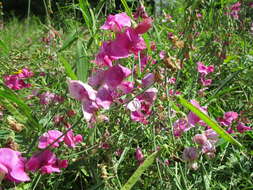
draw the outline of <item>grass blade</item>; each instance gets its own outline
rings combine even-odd
[[[132,17],[132,12],[127,3],[126,0],[121,0],[121,4],[122,3],[124,7],[126,12],[127,12],[128,16]]]
[[[0,52],[3,52],[4,55],[8,55],[9,51],[9,49],[7,45],[0,39]]]
[[[185,107],[189,109],[195,114],[209,126],[218,134],[224,139],[231,143],[240,146],[238,147],[242,147],[242,145],[230,135],[221,127],[214,121],[208,116],[202,112],[197,108],[194,106],[189,102],[183,98],[179,96],[179,100],[181,104]]]
[[[152,164],[155,160],[159,153],[158,151],[157,151],[153,153],[149,156],[147,158],[137,169],[129,179],[126,183],[121,189],[122,190],[129,190],[133,187],[140,177],[145,171],[148,167],[152,165]]]
[[[90,62],[86,61],[82,55],[84,51],[82,42],[79,40],[77,43],[77,66],[76,64],[77,68],[77,75],[78,79],[84,82],[88,81],[87,80],[88,75],[89,63]]]
[[[66,75],[72,79],[73,80],[77,80],[78,79],[76,75],[72,69],[71,65],[70,65],[66,59],[62,56],[59,57],[61,63],[62,63],[65,69]]]

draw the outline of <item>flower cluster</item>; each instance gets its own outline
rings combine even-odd
[[[91,127],[93,126],[97,119],[97,112],[102,109],[108,110],[113,103],[117,103],[124,104],[127,100],[122,99],[122,96],[133,92],[134,86],[134,82],[126,80],[132,73],[130,69],[119,64],[116,60],[126,58],[132,55],[136,57],[140,54],[143,60],[144,57],[142,51],[146,49],[146,45],[144,40],[141,35],[149,30],[152,26],[152,19],[149,17],[145,17],[136,27],[132,27],[131,18],[125,13],[121,13],[114,15],[109,15],[105,22],[101,27],[102,30],[108,30],[115,33],[115,38],[111,40],[103,42],[97,55],[94,61],[99,68],[94,69],[87,83],[75,80],[68,80],[68,84],[70,95],[77,100],[81,102],[84,117]],[[156,98],[157,89],[153,88],[150,88],[140,95],[136,97],[135,101],[139,106],[131,110],[131,118],[135,121],[141,122],[145,124],[147,123],[147,118],[151,113],[151,106]],[[143,78],[141,88],[145,88],[151,85],[154,81],[154,74],[149,74]],[[142,60],[142,68],[147,64]]]
[[[206,79],[206,76],[210,73],[214,72],[214,67],[213,65],[209,66],[205,66],[202,62],[197,62],[197,67],[198,65],[197,69],[200,74],[200,80],[203,86],[210,86],[212,82],[212,80],[210,79]]]
[[[239,13],[241,9],[241,4],[242,3],[238,2],[234,4],[230,7],[230,16],[235,19],[238,20],[239,18]]]
[[[19,71],[12,75],[8,75],[4,76],[4,82],[6,86],[13,90],[20,90],[24,88],[28,88],[31,87],[31,84],[27,83],[23,80],[31,77],[35,74],[33,72],[26,68],[23,68],[23,69]]]

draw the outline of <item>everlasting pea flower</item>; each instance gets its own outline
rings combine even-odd
[[[131,25],[131,19],[127,14],[123,12],[124,13],[120,13],[115,15],[110,15],[108,16],[106,21],[103,26],[102,25],[100,29],[107,30],[111,30],[115,32],[120,32],[125,27],[130,27]]]
[[[196,148],[194,147],[188,147],[184,149],[183,154],[183,158],[185,161],[192,162],[197,160],[198,158],[198,153]]]
[[[201,121],[199,117],[192,112],[190,112],[187,117],[188,119],[188,121],[189,125],[193,127],[194,125],[195,127],[195,124]],[[195,100],[194,100],[189,101],[197,108],[205,114],[207,115],[207,108],[205,107],[201,107],[197,101]]]
[[[142,152],[141,148],[137,148],[135,152],[135,159],[140,163],[142,163],[144,159],[144,156]]]
[[[89,85],[77,80],[69,80],[67,81],[69,90],[71,96],[77,100],[81,101],[90,100],[95,100],[96,98],[96,91],[90,86]]]
[[[65,136],[64,135],[64,140],[65,144],[72,148],[74,148],[76,145],[77,144],[82,142],[83,140],[82,136],[79,134],[75,136],[74,135],[73,131],[71,129],[70,132],[69,130]]]
[[[112,104],[113,100],[112,92],[107,85],[103,85],[105,86],[100,87],[97,93],[96,101],[97,105],[105,109],[109,109],[111,104]]]
[[[217,120],[221,123],[220,124],[227,127],[231,125],[233,121],[237,119],[238,118],[238,114],[237,112],[229,111],[230,112],[226,112],[223,117],[224,118],[220,118]]]
[[[155,75],[153,73],[149,73],[145,76],[144,77],[142,80],[142,88],[144,88],[148,87],[154,83],[155,79]]]
[[[214,66],[213,65],[209,66],[205,66],[202,62],[197,62],[198,67],[198,71],[199,73],[204,75],[204,76],[212,72],[214,72]]]
[[[243,132],[248,131],[252,129],[244,124],[245,123],[239,122],[238,126],[237,124],[237,129],[239,133],[245,133]]]
[[[164,51],[160,51],[159,56],[162,61],[165,57],[166,53],[165,51]]]
[[[67,160],[61,160],[57,159],[55,154],[49,150],[43,150],[45,151],[38,153],[40,154],[36,154],[29,159],[26,164],[26,169],[30,171],[34,171],[39,170],[43,174],[49,174],[55,172],[60,172],[61,167],[62,168],[66,168],[68,164]]]
[[[28,88],[31,87],[31,84],[28,84],[24,82],[25,81],[21,79],[17,76],[19,75],[6,75],[8,76],[4,76],[4,82],[6,86],[13,90],[20,90],[24,88]]]
[[[134,29],[137,34],[143,34],[147,32],[152,26],[153,21],[152,18],[148,17],[148,18],[143,19],[143,21],[137,25],[138,26]]]
[[[182,133],[189,130],[190,128],[189,129],[188,124],[186,120],[184,119],[178,119],[173,125],[173,133],[175,137],[179,137],[182,136]]]
[[[143,19],[148,18],[148,15],[146,11],[145,12],[145,8],[142,4],[141,6],[137,7],[136,11],[133,15],[135,19],[138,19],[138,17],[143,18]]]
[[[83,101],[82,103],[82,107],[83,115],[86,120],[86,121],[90,122],[93,118],[94,114],[98,111],[99,108],[95,101],[91,101],[87,100],[89,101]]]
[[[43,134],[39,139],[39,143],[38,148],[43,149],[45,148],[55,141],[56,141],[55,143],[50,146],[52,147],[59,147],[59,142],[62,142],[63,141],[63,137],[59,139],[58,139],[62,134],[63,133],[57,130],[49,130],[49,131]]]
[[[0,175],[4,175],[6,179],[10,180],[11,181],[19,183],[20,182],[30,181],[30,179],[28,175],[25,172],[24,165],[25,167],[25,160],[21,155],[21,153],[8,148],[0,148]]]
[[[19,73],[18,71],[18,77],[23,79],[32,77],[33,75],[34,77],[34,73],[27,68],[23,68]]]

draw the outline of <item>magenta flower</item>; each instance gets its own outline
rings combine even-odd
[[[83,141],[83,137],[79,134],[75,136],[74,135],[73,131],[71,130],[69,131],[68,131],[64,137],[64,143],[70,147],[73,148],[77,145],[76,144],[82,143],[81,142]]]
[[[237,129],[239,133],[243,133],[250,130],[252,129],[244,124],[245,123],[239,122],[238,126],[237,124]]]
[[[159,56],[162,61],[165,57],[166,53],[165,51],[164,51],[160,51]]]
[[[39,141],[38,148],[43,149],[45,148],[55,141],[56,141],[55,143],[50,146],[52,147],[59,147],[59,142],[62,142],[63,141],[63,137],[62,137],[59,139],[58,139],[62,134],[63,133],[57,130],[49,130],[49,131],[43,134],[39,139]]]
[[[86,121],[90,122],[94,117],[94,114],[98,111],[99,107],[98,106],[95,102],[96,101],[91,101],[87,100],[89,101],[83,101],[82,103],[82,107],[83,115],[86,120]]]
[[[144,156],[142,152],[141,148],[137,148],[135,152],[135,158],[139,163],[140,165],[144,160]]]
[[[228,127],[228,126],[232,125],[232,122],[238,118],[238,114],[237,112],[229,111],[230,112],[226,112],[223,117],[224,118],[218,118],[219,123],[224,126]]]
[[[138,19],[138,17],[143,18],[143,19],[148,18],[148,15],[146,11],[145,12],[145,8],[142,4],[142,6],[137,7],[136,11],[133,15],[135,19]]]
[[[100,27],[100,29],[107,30],[111,30],[115,32],[120,32],[125,27],[130,27],[131,25],[131,19],[127,14],[123,12],[124,13],[120,13],[115,15],[110,15],[108,16],[106,21],[103,26]]]
[[[214,66],[213,65],[209,66],[205,66],[202,62],[197,62],[198,67],[198,71],[199,73],[204,75],[204,76],[210,73],[214,72]]]
[[[64,98],[53,93],[46,91],[48,92],[45,92],[39,95],[38,96],[40,100],[40,104],[45,105],[47,105],[51,103],[59,102],[63,102],[64,100]]]
[[[34,73],[27,68],[24,68],[21,70],[22,71],[17,74],[19,78],[23,79],[28,78],[30,78],[34,76]]]
[[[55,172],[60,172],[61,167],[62,168],[66,168],[68,165],[68,164],[67,160],[61,160],[57,159],[55,154],[49,150],[45,150],[37,154],[36,154],[29,159],[26,164],[26,169],[30,171],[34,171],[39,170],[43,174],[49,174]]]
[[[30,181],[30,180],[29,176],[25,173],[25,160],[21,155],[21,153],[8,148],[0,148],[0,176],[2,173],[5,177],[7,179],[13,182],[19,183],[20,182]]]
[[[17,76],[19,75],[6,75],[8,76],[4,76],[4,84],[9,88],[13,90],[20,90],[24,88],[28,88],[31,87],[31,84],[28,84],[23,81],[25,80],[22,80],[22,79]]]
[[[109,86],[105,85],[101,87],[100,87],[97,93],[96,102],[97,105],[105,109],[109,109],[111,104],[112,104],[113,100],[113,98],[112,91],[107,87]]]

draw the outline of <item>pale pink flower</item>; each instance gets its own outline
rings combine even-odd
[[[224,118],[218,118],[219,123],[224,126],[228,127],[228,126],[232,125],[232,122],[238,118],[238,114],[237,112],[229,111],[230,112],[226,112],[223,117]]]
[[[120,13],[115,15],[109,15],[103,26],[100,27],[100,29],[107,30],[111,30],[115,32],[120,32],[125,27],[130,27],[131,25],[131,19],[127,14],[123,12],[124,13]]]
[[[77,100],[82,101],[91,100],[95,100],[96,98],[96,91],[90,86],[89,85],[77,80],[69,80],[67,81],[69,90],[71,96]]]
[[[30,180],[29,176],[25,173],[25,158],[22,157],[20,152],[12,150],[13,149],[7,148],[0,148],[0,176],[2,173],[5,177],[7,179],[13,182],[19,183],[20,182],[30,181]]]
[[[63,133],[57,130],[49,130],[49,131],[43,134],[39,139],[39,141],[38,148],[43,149],[45,148],[55,141],[56,141],[55,143],[50,146],[52,147],[59,147],[59,142],[62,142],[63,141],[63,137],[62,137],[59,139],[58,139],[62,134]]]
[[[160,51],[159,56],[162,61],[165,57],[166,53],[165,51],[164,51]]]

